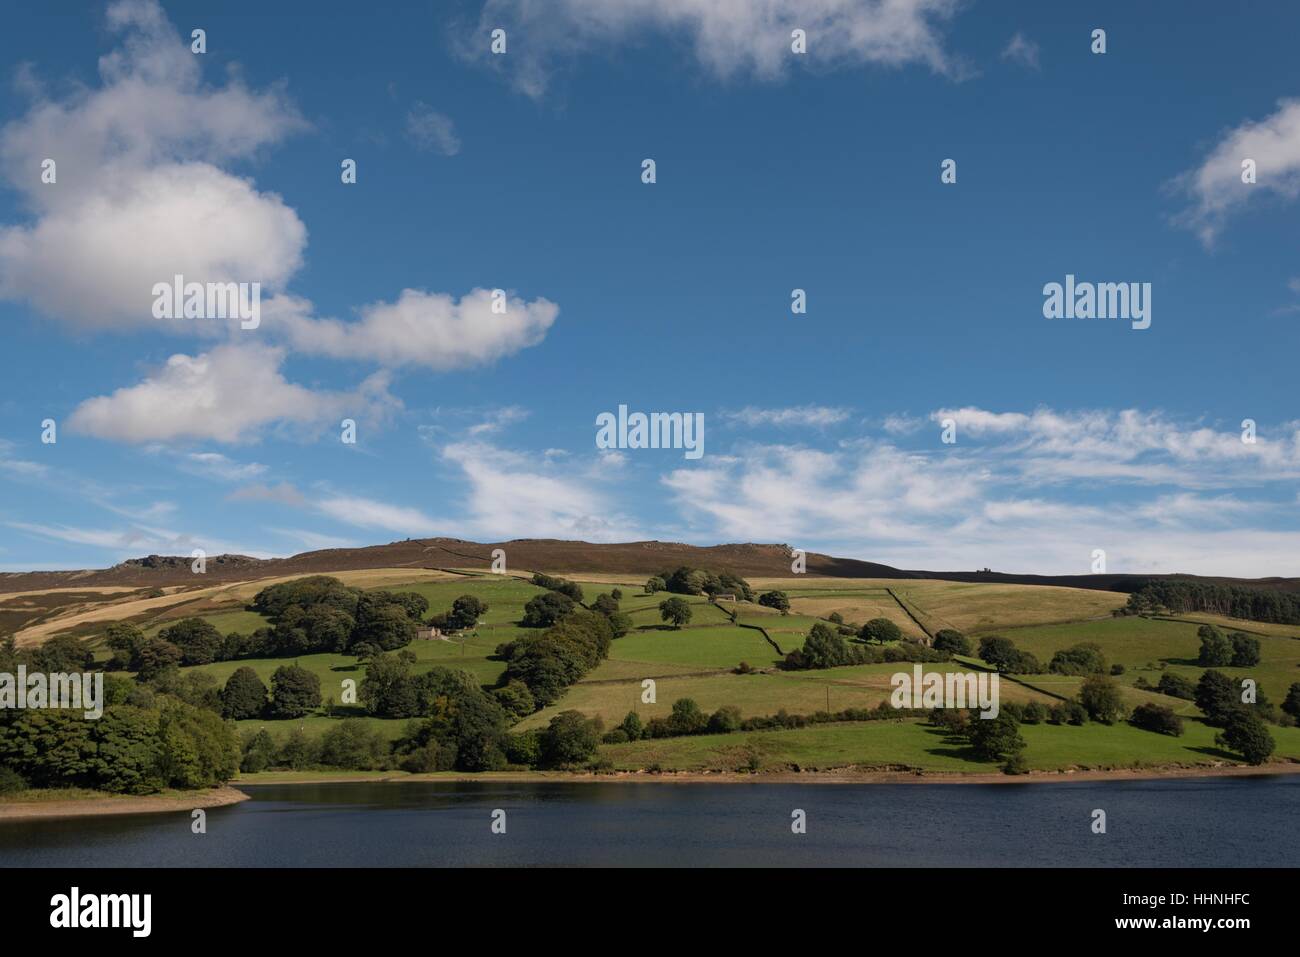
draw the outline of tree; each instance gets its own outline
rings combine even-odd
[[[1197,685],[1194,699],[1196,706],[1205,714],[1208,724],[1223,725],[1229,714],[1239,709],[1240,703],[1238,693],[1231,680],[1220,672],[1213,670],[1206,670]]]
[[[1284,712],[1290,715],[1294,718],[1300,719],[1300,681],[1290,685],[1287,695],[1281,707]]]
[[[1216,667],[1227,666],[1232,663],[1233,653],[1232,643],[1215,627],[1209,624],[1200,626],[1198,633],[1201,643],[1198,659],[1200,665],[1208,667]]]
[[[394,602],[381,603],[371,597],[375,593],[365,593],[358,605],[357,625],[353,633],[352,640],[354,644],[366,643],[375,645],[385,651],[391,651],[403,647],[415,639],[418,624],[411,619],[404,605]]]
[[[1216,743],[1243,755],[1248,763],[1255,765],[1263,764],[1273,752],[1276,744],[1264,723],[1253,710],[1239,708],[1231,713],[1226,720],[1223,732],[1216,737]]]
[[[1232,652],[1230,665],[1234,667],[1250,667],[1258,665],[1261,660],[1260,641],[1241,632],[1235,632],[1230,637]]]
[[[614,638],[620,638],[627,634],[633,628],[633,621],[631,617],[625,613],[620,612],[616,612],[607,617]]]
[[[1003,711],[993,718],[978,718],[970,721],[967,727],[968,740],[979,759],[989,761],[1004,761],[1023,751],[1026,745],[1018,729],[1018,723],[1008,711]]]
[[[536,709],[535,701],[527,685],[517,679],[509,682],[504,686],[495,689],[492,694],[503,709],[517,719],[521,719],[533,713]]]
[[[629,711],[618,727],[625,733],[629,741],[633,741],[640,740],[644,734],[644,730],[643,725],[639,716],[635,711]]]
[[[1049,671],[1056,674],[1073,675],[1105,674],[1108,670],[1108,664],[1101,647],[1097,643],[1085,642],[1056,652],[1049,664]]]
[[[1106,724],[1111,724],[1123,718],[1125,711],[1122,695],[1118,684],[1108,676],[1094,674],[1085,679],[1080,689],[1079,700],[1091,719]]]
[[[245,666],[236,670],[226,681],[226,687],[221,689],[221,715],[238,721],[248,718],[257,718],[266,708],[266,687],[251,667]]]
[[[849,662],[849,653],[848,646],[844,639],[823,623],[817,623],[812,628],[804,643],[801,657],[799,661],[804,667],[812,669],[822,669],[843,665]]]
[[[527,628],[546,628],[554,625],[574,610],[574,601],[560,592],[548,591],[529,600],[525,607],[521,626]]]
[[[207,620],[191,616],[159,632],[160,638],[173,644],[181,650],[184,664],[189,665],[209,664],[216,660],[220,652],[223,640],[219,631]]]
[[[586,718],[580,711],[568,710],[554,716],[540,738],[541,761],[547,767],[559,767],[585,763],[595,754],[600,740],[600,727],[598,721]]]
[[[603,593],[598,595],[591,606],[592,610],[604,615],[607,617],[619,612],[620,606],[618,600],[611,595]]]
[[[673,623],[674,627],[679,628],[688,623],[692,617],[692,611],[687,602],[679,597],[671,597],[661,602],[659,606],[662,620]]]
[[[860,637],[865,641],[875,641],[882,644],[901,640],[903,636],[900,627],[891,620],[883,617],[872,619],[865,624],[860,633]]]
[[[655,576],[648,579],[645,584],[644,589],[646,594],[653,594],[662,591],[666,589],[666,584],[663,577]]]
[[[1135,708],[1130,718],[1130,723],[1137,727],[1158,733],[1168,734],[1174,736],[1181,736],[1184,729],[1182,719],[1169,707],[1147,702]]]
[[[935,633],[932,646],[937,650],[946,652],[952,655],[968,655],[972,653],[973,647],[971,641],[962,633],[953,629],[943,629]]]
[[[472,628],[488,609],[487,604],[474,595],[466,594],[455,599],[451,609],[445,617],[445,626],[451,630],[461,630]]]
[[[366,770],[379,767],[388,751],[388,743],[382,733],[370,727],[360,718],[350,718],[339,722],[331,722],[331,727],[326,730],[319,741],[319,761],[324,765],[353,770]]]
[[[94,656],[85,643],[72,635],[60,635],[49,639],[32,653],[31,670],[47,673],[74,673],[90,671],[94,666]]]
[[[693,699],[683,698],[673,702],[671,714],[668,719],[669,726],[673,734],[680,735],[688,735],[702,733],[708,726],[709,717],[704,713]]]
[[[182,659],[182,651],[169,642],[158,637],[145,639],[137,649],[133,667],[137,674],[137,679],[146,682],[155,680],[169,670],[178,667]]]
[[[1155,688],[1159,693],[1191,701],[1195,699],[1197,686],[1188,679],[1176,674],[1166,672],[1161,677]]]
[[[319,707],[321,703],[320,681],[317,675],[298,666],[280,666],[272,675],[272,712],[276,718],[294,718],[303,716]]]
[[[788,613],[790,609],[790,602],[786,593],[782,591],[770,591],[760,595],[758,603],[763,606],[772,608],[780,611],[783,615]]]
[[[1005,666],[1013,661],[1017,651],[1013,642],[1009,639],[996,635],[990,635],[980,639],[977,656],[1000,671],[1005,670]]]

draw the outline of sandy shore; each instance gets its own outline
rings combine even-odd
[[[1075,781],[1120,781],[1300,774],[1300,762],[1278,762],[1258,766],[1224,765],[1103,770],[1038,771],[1014,776],[1000,773],[929,772],[851,768],[796,772],[790,771],[758,773],[692,771],[588,773],[584,772],[511,772],[351,775],[344,773],[302,778],[287,772],[236,780],[233,786],[278,785],[302,785],[336,783],[482,782],[633,783],[841,784],[1006,784],[1059,783]]]
[[[250,799],[247,794],[232,787],[226,786],[178,796],[139,796],[117,795],[66,800],[52,800],[33,802],[0,802],[0,824],[12,821],[39,820],[173,812],[189,812],[198,808],[215,808],[234,804]]]

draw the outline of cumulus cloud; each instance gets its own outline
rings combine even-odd
[[[1251,200],[1272,194],[1288,201],[1300,197],[1300,99],[1283,99],[1275,112],[1259,121],[1247,121],[1227,132],[1211,150],[1200,165],[1176,178],[1171,185],[1190,197],[1191,205],[1176,218],[1178,223],[1194,231],[1206,246],[1212,245],[1228,219]],[[1242,183],[1243,160],[1255,160],[1257,180],[1254,184]]]
[[[387,374],[379,373],[366,380],[353,392],[314,391],[286,381],[281,371],[285,350],[257,345],[227,344],[198,355],[175,354],[139,383],[81,402],[68,421],[70,429],[101,438],[134,443],[191,439],[237,442],[246,440],[266,426],[294,427],[311,432],[327,424],[337,426],[341,418],[376,419],[397,404],[387,392]]]
[[[504,312],[493,311],[493,291],[476,288],[458,299],[446,294],[406,288],[394,302],[376,302],[359,309],[360,319],[352,322],[310,316],[310,305],[300,300],[278,300],[263,308],[268,331],[285,336],[298,352],[336,358],[369,361],[388,366],[421,366],[439,371],[483,365],[541,343],[559,313],[558,306],[542,297],[529,302],[517,297],[506,297]]]
[[[25,87],[37,97],[25,115],[0,129],[0,165],[31,213],[29,221],[0,227],[0,297],[28,301],[44,314],[81,327],[101,328],[158,322],[151,315],[152,285],[180,274],[199,282],[261,282],[271,289],[283,285],[301,264],[306,228],[280,198],[220,169],[217,164],[246,157],[304,127],[303,121],[279,90],[253,92],[233,78],[220,88],[204,85],[199,64],[155,2],[123,0],[108,7],[108,27],[120,36],[120,46],[99,62],[100,86],[78,89],[63,99],[46,99],[32,83]],[[40,180],[43,160],[56,162],[57,182],[48,185]]]
[[[942,46],[941,27],[958,6],[958,0],[751,0],[745,3],[702,0],[559,0],[544,5],[521,0],[487,0],[477,27],[467,29],[459,52],[511,73],[512,82],[520,91],[535,97],[545,93],[556,60],[632,41],[649,32],[684,36],[692,43],[696,57],[706,69],[723,78],[747,73],[768,80],[780,77],[792,60],[791,33],[796,28],[807,31],[807,60],[824,65],[869,63],[892,67],[920,64],[940,73],[955,73],[955,65]],[[497,27],[507,29],[509,56],[491,56],[485,38]]]

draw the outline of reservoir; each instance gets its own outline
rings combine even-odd
[[[1016,784],[730,784],[639,782],[418,782],[243,786],[251,801],[207,811],[207,834],[192,834],[189,813],[0,823],[0,866],[364,867],[599,866],[871,866],[1248,867],[1294,866],[1300,858],[1300,774],[1250,777]],[[1095,810],[1105,811],[1106,834],[1092,832]],[[806,816],[806,834],[791,831],[796,809]],[[504,811],[505,833],[492,833],[496,811]]]

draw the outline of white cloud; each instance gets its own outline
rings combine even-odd
[[[871,440],[839,444],[831,451],[800,445],[747,445],[726,456],[711,455],[701,466],[673,470],[662,479],[697,540],[787,541],[796,546],[912,568],[959,570],[990,566],[998,570],[1049,574],[1088,573],[1093,549],[1106,550],[1109,571],[1255,575],[1300,575],[1300,534],[1289,492],[1300,473],[1300,441],[1293,423],[1262,427],[1256,444],[1242,443],[1239,432],[1180,422],[1157,412],[1117,411],[1003,413],[969,408],[934,411],[932,419],[957,418],[958,444],[940,446],[937,433],[917,451]],[[1222,488],[1214,495],[1196,490]]]
[[[455,132],[454,125],[450,118],[422,102],[417,101],[412,106],[406,117],[406,133],[419,149],[437,152],[446,156],[453,156],[460,152],[461,143]]]
[[[796,57],[791,51],[791,30],[804,29],[807,36],[807,60],[817,65],[872,64],[894,67],[920,63],[939,73],[955,73],[955,66],[944,50],[939,27],[959,6],[957,0],[753,0],[744,3],[715,0],[557,0],[543,5],[521,0],[488,0],[476,27],[467,28],[460,49],[463,55],[478,58],[493,67],[510,71],[514,86],[531,96],[540,96],[549,85],[554,60],[633,41],[650,32],[686,36],[693,44],[696,57],[713,74],[724,78],[747,73],[767,80],[781,76]],[[507,56],[492,56],[485,38],[497,26],[507,30],[509,46]]]
[[[1022,32],[1016,32],[1002,52],[1002,59],[1018,63],[1034,70],[1038,70],[1040,65],[1040,49],[1038,44],[1024,36]]]
[[[848,409],[807,405],[783,408],[761,408],[749,406],[737,411],[724,412],[723,417],[750,427],[770,426],[783,427],[802,427],[821,428],[841,423],[850,417],[850,413]]]
[[[411,537],[432,536],[441,534],[438,522],[417,509],[390,504],[360,496],[332,495],[315,503],[315,507],[324,514],[341,522],[362,528],[378,529]]]
[[[558,306],[542,297],[527,303],[519,297],[506,297],[504,312],[494,312],[492,291],[476,288],[457,300],[449,295],[406,288],[395,302],[378,302],[360,308],[361,320],[352,322],[309,316],[309,305],[300,300],[277,299],[263,307],[264,325],[274,333],[286,336],[298,352],[372,362],[388,366],[421,366],[441,371],[487,364],[540,343],[558,315]]]
[[[459,521],[444,524],[452,533],[489,540],[522,537],[555,537],[607,542],[632,540],[641,537],[635,522],[622,513],[599,483],[606,472],[618,473],[599,459],[586,471],[567,462],[559,469],[553,468],[550,458],[507,450],[476,441],[452,443],[442,450],[442,459],[458,468],[470,485]]]
[[[1176,178],[1172,185],[1190,195],[1192,205],[1177,218],[1177,222],[1195,231],[1206,247],[1212,245],[1228,218],[1252,199],[1274,193],[1286,200],[1293,200],[1300,196],[1300,99],[1283,99],[1274,113],[1259,121],[1247,121],[1227,132],[1199,166]],[[1242,183],[1242,162],[1253,158],[1257,167],[1257,183]]]
[[[188,555],[195,549],[201,549],[209,556],[220,554],[242,554],[257,558],[277,557],[272,553],[248,548],[218,538],[135,524],[124,528],[104,529],[57,524],[6,522],[7,526],[42,539],[94,547],[108,552],[118,560],[148,554]]]
[[[368,378],[354,393],[314,391],[288,382],[279,371],[285,357],[283,350],[255,345],[226,344],[195,356],[173,354],[162,367],[139,383],[80,403],[68,421],[71,429],[101,438],[134,443],[191,439],[238,442],[254,437],[265,426],[289,426],[310,432],[328,424],[337,426],[343,417],[374,420],[397,403],[387,392],[387,375],[380,373]]]
[[[223,88],[203,85],[198,57],[192,55],[156,3],[131,0],[109,6],[108,25],[123,37],[119,48],[100,60],[100,87],[80,88],[62,100],[36,99],[25,116],[0,128],[0,164],[34,215],[29,223],[0,227],[0,297],[27,300],[43,313],[80,327],[99,328],[152,323],[152,286],[179,273],[194,281],[264,282],[268,289],[283,285],[300,265],[307,232],[298,217],[275,194],[259,193],[250,183],[220,170],[216,163],[248,157],[305,125],[279,92],[254,93],[232,79]],[[42,184],[39,173],[46,157],[57,162],[57,183]]]
[[[206,476],[229,482],[245,481],[265,473],[267,469],[265,465],[258,463],[240,463],[223,454],[214,452],[191,452],[181,455],[181,468],[192,473]]]

